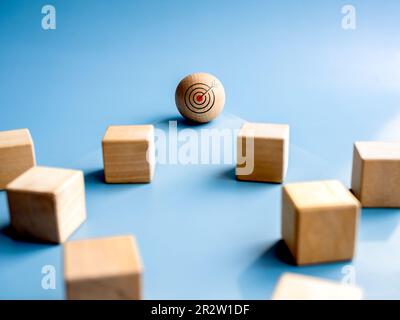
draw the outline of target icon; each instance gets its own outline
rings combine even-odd
[[[216,86],[214,82],[211,86],[203,83],[195,83],[188,88],[185,93],[184,98],[186,107],[191,111],[198,114],[206,113],[213,108],[215,101],[215,95],[212,89]]]
[[[199,123],[206,123],[216,118],[223,110],[225,102],[225,92],[222,83],[213,75],[206,73],[194,73],[187,76],[180,81],[175,92],[175,102],[178,109],[182,116],[189,120]]]

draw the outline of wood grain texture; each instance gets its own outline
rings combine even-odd
[[[181,80],[177,87],[175,94],[175,99],[176,105],[181,115],[190,120],[201,123],[206,123],[216,118],[223,110],[225,103],[225,92],[222,83],[213,75],[206,73],[194,73]]]
[[[64,169],[41,167],[37,166],[28,170],[6,186],[11,224],[18,234],[25,237],[47,242],[62,243],[85,221],[86,217],[85,191],[83,173],[80,171]]]
[[[149,183],[153,179],[155,167],[154,127],[151,125],[135,125],[131,126],[110,126],[107,130],[102,141],[103,157],[105,180],[108,183]]]
[[[64,246],[64,264],[65,280],[68,299],[76,300],[95,299],[93,300],[118,299],[138,300],[142,298],[142,278],[143,268],[138,248],[134,237],[130,236],[116,236],[114,237],[102,238],[67,242]]]
[[[30,133],[28,129],[17,129],[19,130],[1,131],[0,134],[0,190],[5,189],[6,185],[21,174],[30,168],[36,165],[34,146]]]
[[[338,283],[328,280],[303,275],[288,273],[286,273],[281,276],[275,289],[272,298],[274,300],[361,300],[363,297],[363,293],[361,289],[355,286]]]
[[[323,181],[287,184],[282,188],[282,222],[281,229],[283,238],[298,265],[349,260],[354,257],[359,217],[360,205],[358,201],[338,180]]]
[[[354,144],[353,159],[352,182],[352,191],[360,201],[363,207],[400,207],[400,142],[372,142],[357,142]]]
[[[268,182],[279,183],[283,182],[287,171],[289,152],[289,126],[284,124],[249,123],[245,123],[239,131],[237,141],[237,159],[236,176],[238,180]],[[241,174],[240,172],[244,167],[253,165],[253,170],[248,174]]]

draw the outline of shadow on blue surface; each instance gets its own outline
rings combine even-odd
[[[212,121],[207,123],[201,123],[195,122],[178,115],[162,117],[147,123],[152,123],[155,127],[163,130],[167,130],[169,128],[170,122],[176,122],[177,127],[178,131],[181,129],[185,129],[189,128],[194,130],[198,129],[211,128],[219,128],[223,129],[230,128],[239,128],[244,120],[243,120],[236,116],[228,113],[220,116]]]
[[[224,170],[221,170],[221,174],[219,176],[220,179],[222,180],[233,181],[231,180],[237,181],[236,178],[236,171],[235,167]]]
[[[50,244],[43,241],[38,240],[34,240],[30,238],[26,237],[22,237],[15,232],[13,228],[9,225],[3,225],[0,229],[0,253],[3,258],[7,255],[14,256],[19,253],[24,254],[28,252],[33,252],[38,250],[45,249],[56,246],[58,244]]]
[[[215,180],[209,180],[209,185],[208,189],[217,192],[225,191],[223,192],[229,195],[228,191],[232,192],[236,190],[240,190],[242,196],[248,195],[252,198],[246,198],[246,201],[259,201],[261,200],[259,198],[255,199],[254,197],[258,197],[260,196],[260,192],[264,193],[263,197],[265,202],[280,204],[280,195],[282,184],[276,183],[271,183],[255,181],[244,181],[236,179],[236,167],[231,167],[227,168],[223,167],[219,169]],[[272,211],[278,210],[274,208]]]
[[[85,174],[85,184],[87,185],[102,184],[106,184],[104,178],[104,170],[102,169],[97,169],[95,170],[90,171],[86,173]]]
[[[167,117],[153,124],[157,127],[161,129],[168,128],[170,122],[176,122],[178,127],[183,128],[190,128],[205,127],[209,125],[208,123],[200,123],[192,121],[181,116],[170,116],[172,117]]]
[[[87,191],[100,190],[106,190],[110,192],[115,191],[122,190],[126,190],[130,189],[144,187],[150,184],[144,183],[106,183],[104,177],[104,169],[93,169],[95,170],[85,171],[85,186]]]
[[[400,220],[400,209],[380,208],[364,208],[362,210],[360,228],[359,235],[359,239],[363,241],[381,241],[388,240],[396,230],[399,224]]]
[[[11,226],[7,224],[0,227],[0,264],[2,280],[0,294],[0,299],[62,299],[63,277],[63,273],[61,267],[61,250],[62,246],[57,244],[51,244],[38,241],[17,236]],[[54,267],[56,271],[55,278],[57,285],[57,290],[43,290],[42,283],[44,274],[43,267],[47,265]]]
[[[239,278],[239,284],[243,299],[267,299],[277,283],[278,279],[288,266],[294,266],[294,261],[286,245],[283,240],[278,240],[269,247],[264,250],[253,263],[246,268]]]
[[[235,181],[239,183],[247,186],[247,184],[260,185],[264,185],[262,186],[273,188],[274,186],[277,187],[282,186],[282,183],[269,182],[257,181],[252,181],[240,180],[236,179],[236,166],[225,170],[221,170],[221,175],[220,173],[219,178],[222,180]]]
[[[24,241],[24,238],[17,234],[15,230],[13,229],[11,225],[4,225],[4,226],[0,228],[0,235],[16,241]]]
[[[270,298],[272,294],[280,276],[286,272],[296,273],[340,281],[343,275],[343,267],[347,266],[353,262],[349,261],[343,261],[302,266],[297,266],[288,248],[282,239],[274,242],[257,257],[242,273],[239,277],[239,286],[243,299],[266,299]]]

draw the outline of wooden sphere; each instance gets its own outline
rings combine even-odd
[[[194,73],[181,80],[176,90],[175,97],[176,104],[179,111],[184,117],[195,122],[204,123],[208,122],[216,118],[223,110],[225,102],[225,92],[222,83],[213,75],[206,73]]]

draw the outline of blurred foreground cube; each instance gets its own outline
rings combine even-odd
[[[361,289],[357,287],[345,284],[338,283],[328,280],[296,274],[289,273],[285,273],[279,280],[272,297],[273,300],[361,300],[363,297],[363,293]]]
[[[355,250],[360,207],[358,200],[338,181],[337,180],[322,181],[286,184],[282,190],[282,236],[295,260],[296,264],[300,265],[348,260],[353,258]]]
[[[154,174],[155,162],[154,135],[154,127],[151,125],[132,125],[130,126],[110,126],[106,132],[102,142],[105,180],[108,183],[146,183],[151,182]]]
[[[400,142],[374,142],[356,142],[354,146],[353,159],[352,184],[352,190],[361,203],[363,207],[400,207]]]
[[[142,266],[138,248],[135,239],[131,236],[116,236],[114,237],[102,238],[67,242],[64,247],[64,264],[65,280],[67,292],[67,298],[73,300],[104,300],[115,299],[138,300],[142,298]]]
[[[18,129],[20,130],[0,131],[0,190],[5,189],[6,185],[27,170],[36,164],[35,158],[34,145],[30,133],[28,129]]]
[[[236,175],[238,180],[267,182],[280,183],[284,180],[286,173],[288,164],[289,134],[289,126],[281,124],[251,123],[245,123],[240,130],[237,139],[237,160]]]
[[[65,241],[86,219],[86,213],[84,179],[82,171],[37,166],[30,169],[24,173],[7,185],[7,193],[11,224],[17,233],[22,236],[48,242],[60,243]]]

